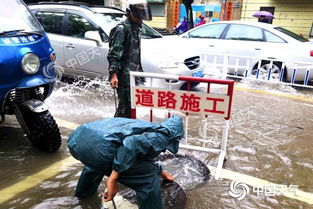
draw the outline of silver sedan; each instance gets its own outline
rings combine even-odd
[[[271,24],[254,22],[234,21],[222,21],[207,24],[194,28],[178,36],[186,47],[191,47],[198,50],[206,62],[210,69],[225,69],[225,65],[227,65],[227,73],[232,74],[244,75],[248,73],[254,75],[263,73],[267,79],[276,79],[292,81],[301,81],[313,79],[313,72],[311,72],[313,67],[313,44],[306,39],[282,27],[276,26]],[[217,66],[217,68],[213,68],[212,65]]]

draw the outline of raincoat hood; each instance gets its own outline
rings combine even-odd
[[[171,118],[161,123],[161,127],[162,126],[168,130],[169,134],[170,144],[165,148],[169,151],[174,154],[175,154],[178,152],[179,146],[179,142],[184,136],[182,119],[179,117],[175,115],[174,114]]]

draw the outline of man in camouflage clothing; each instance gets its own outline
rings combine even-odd
[[[119,104],[114,116],[115,117],[122,117],[131,118],[131,109],[130,86],[130,78],[129,71],[135,71],[144,72],[141,65],[140,46],[140,41],[139,32],[141,28],[142,20],[151,20],[151,12],[150,8],[148,4],[145,0],[130,0],[126,9],[127,13],[127,19],[124,20],[111,30],[109,38],[109,50],[107,58],[109,62],[109,76],[110,84],[112,88],[117,88]]]

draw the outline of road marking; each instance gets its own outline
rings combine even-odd
[[[281,97],[286,98],[302,101],[313,103],[313,98],[311,98],[303,96],[299,96],[291,95],[275,92],[271,92],[264,90],[254,89],[244,88],[246,87],[235,86],[235,90],[250,92],[255,93],[269,95]]]
[[[61,119],[55,118],[57,124],[60,126],[65,128],[74,130],[75,129],[79,126],[79,124],[67,121]]]
[[[47,168],[42,170],[39,172],[33,175],[27,177],[21,181],[12,185],[1,190],[0,191],[0,204],[1,204],[8,201],[13,198],[19,194],[28,190],[38,185],[44,181],[52,177],[57,175],[60,171],[66,170],[70,167],[79,162],[72,157],[68,157],[64,159],[53,164]]]
[[[79,162],[72,157],[69,157],[57,162],[45,169],[31,176],[26,177],[25,179],[6,188],[0,190],[0,204],[8,201],[13,198],[19,194],[28,190],[38,185],[44,181],[52,177],[57,175],[60,171],[65,170],[69,167]],[[279,185],[274,183],[251,176],[232,171],[225,169],[221,169],[220,176],[221,178],[231,180],[236,180],[251,186],[259,185],[257,186],[275,185]],[[282,194],[283,196],[294,199],[311,204],[313,204],[313,194],[299,190],[297,190],[296,194],[287,191]],[[56,119],[59,126],[73,130],[79,126],[78,124],[70,122],[60,119]],[[216,172],[216,167],[208,166],[213,176]],[[252,92],[260,93],[258,92],[265,93],[258,90]],[[241,86],[238,90],[242,90]]]
[[[283,186],[287,188],[288,188],[288,186],[274,183],[254,177],[225,169],[221,169],[220,173],[220,177],[226,179],[228,179],[234,181],[239,181],[245,184],[252,186],[252,187],[257,186],[260,188],[265,188],[268,186],[272,186],[275,188],[283,188]],[[283,191],[282,196],[288,197],[289,198],[294,199],[311,204],[313,204],[313,193],[310,193],[299,190],[296,190],[296,192],[285,190],[287,191]],[[208,166],[213,176],[215,175],[216,171],[216,167]]]
[[[0,204],[5,202],[8,201],[16,196],[20,193],[24,192],[38,185],[44,181],[52,177],[57,175],[60,171],[64,170],[74,164],[80,162],[71,157],[69,157],[57,162],[35,174],[27,177],[21,181],[1,190],[0,191]],[[79,125],[78,124],[66,121],[59,119],[55,119],[58,124],[60,127],[64,127],[70,129],[75,129]]]

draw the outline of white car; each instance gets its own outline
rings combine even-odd
[[[271,74],[272,78],[280,78],[284,80],[304,81],[306,77],[313,80],[313,71],[306,75],[306,72],[311,65],[311,72],[313,65],[313,44],[306,39],[292,32],[281,27],[265,23],[238,21],[222,21],[207,24],[194,28],[178,36],[182,40],[182,44],[189,48],[192,47],[198,49],[200,54],[208,56],[207,60],[214,54],[229,54],[228,64],[233,67],[228,68],[228,73],[234,73],[234,67],[236,64],[236,56],[240,57],[238,65],[243,67],[236,72],[240,75],[244,75],[246,69],[244,66],[249,65],[249,71],[255,74],[257,69],[267,75],[271,66]],[[222,65],[225,60],[223,57],[217,57],[215,63]],[[260,59],[260,67],[258,65]],[[294,71],[295,67],[298,70]],[[272,59],[272,66],[270,63]]]
[[[107,54],[109,49],[108,42],[108,36],[112,28],[125,17],[125,12],[116,8],[100,6],[87,6],[79,3],[59,3],[48,2],[29,5],[29,7],[41,23],[48,35],[57,55],[56,64],[62,67],[65,76],[82,75],[89,77],[95,77],[101,75],[108,76],[108,67]],[[163,38],[162,35],[147,25],[143,23],[141,34],[141,54],[142,64],[144,72],[148,72],[179,75],[186,76],[201,76],[202,67],[200,64],[200,58],[196,51],[188,50],[179,47],[172,41]],[[183,88],[185,83],[181,81],[172,81],[172,88],[178,89]],[[167,88],[169,80],[161,80],[161,87]]]

